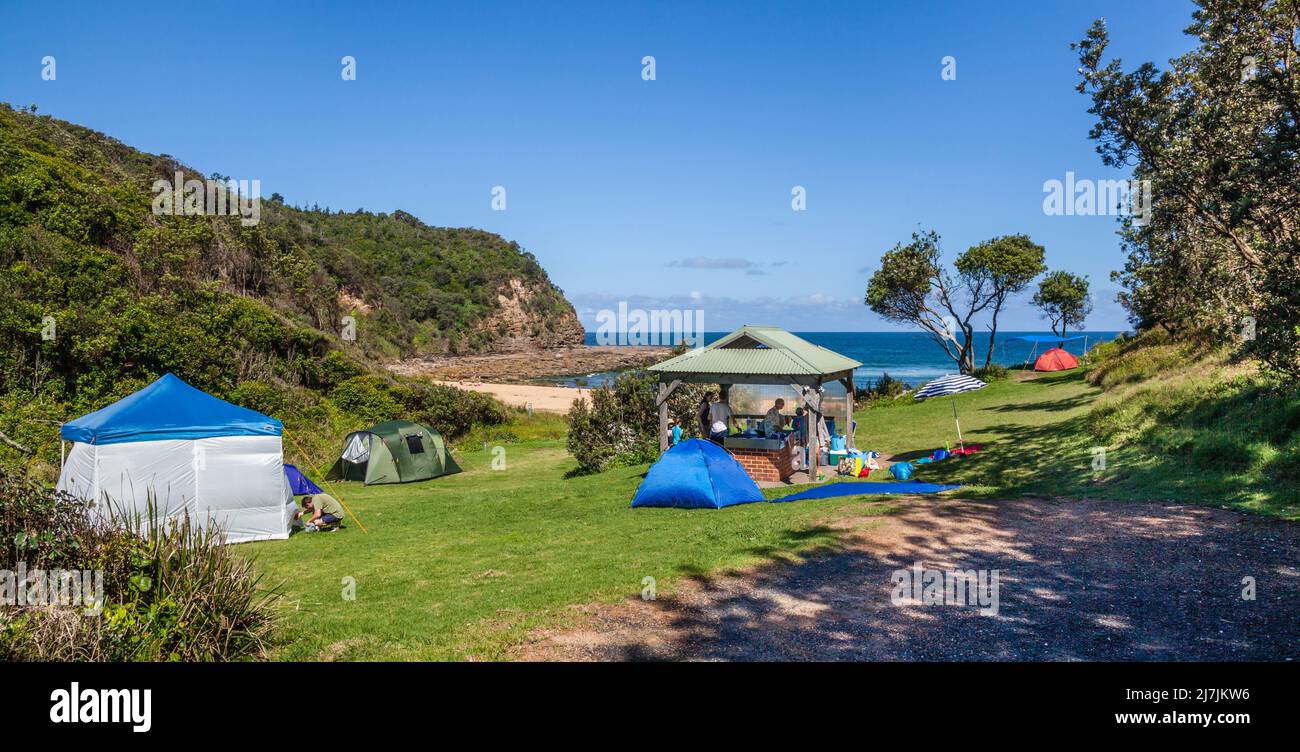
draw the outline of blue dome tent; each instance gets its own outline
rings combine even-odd
[[[88,501],[103,514],[109,505],[119,514],[144,516],[152,508],[159,519],[186,515],[199,526],[219,529],[226,543],[287,538],[296,506],[284,471],[280,420],[221,400],[168,373],[140,390],[108,406],[62,425],[61,438],[74,442],[60,473],[57,489]]]
[[[716,508],[765,500],[760,490],[744,469],[726,450],[710,441],[689,438],[665,452],[649,470],[632,501],[632,507]]]
[[[325,493],[322,489],[308,478],[294,465],[287,463],[283,465],[285,474],[293,494],[296,496],[318,494]]]

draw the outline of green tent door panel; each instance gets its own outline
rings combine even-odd
[[[366,485],[386,483],[397,483],[402,482],[400,469],[382,436],[372,434],[370,457],[364,482]]]

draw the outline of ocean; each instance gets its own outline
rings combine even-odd
[[[916,385],[944,375],[958,372],[956,366],[943,350],[928,334],[920,332],[795,332],[798,336],[861,362],[863,366],[855,370],[855,383],[860,387],[875,382],[885,373],[910,385]],[[1033,343],[1011,340],[1022,335],[1052,335],[1048,332],[1011,331],[998,333],[994,362],[1009,367],[1020,367],[1036,351]],[[553,380],[561,385],[570,386],[598,385],[612,380],[616,373],[594,373],[590,375]],[[1086,347],[1116,338],[1121,332],[1110,331],[1076,333],[1087,338]],[[976,332],[976,366],[983,365],[988,345],[988,332]],[[1085,340],[1065,343],[1065,349],[1077,355],[1083,352]],[[710,332],[705,334],[705,345],[713,342],[729,332]],[[586,345],[597,345],[596,333],[588,331],[585,338]],[[1055,344],[1037,345],[1036,353],[1041,353]]]

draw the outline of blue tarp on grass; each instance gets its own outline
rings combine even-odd
[[[773,502],[782,502],[856,495],[879,494],[931,494],[960,488],[960,485],[952,485],[918,482],[892,482],[848,481],[819,486],[791,495],[769,500]]]

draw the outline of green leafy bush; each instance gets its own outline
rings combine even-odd
[[[909,391],[908,386],[903,382],[891,376],[887,373],[882,373],[880,378],[864,387],[856,389],[854,396],[858,404],[870,407],[876,407],[903,402],[899,399]]]
[[[0,661],[188,661],[233,660],[264,657],[278,624],[276,592],[263,586],[251,559],[220,543],[213,532],[200,530],[183,517],[172,524],[143,523],[137,518],[108,519],[89,513],[84,503],[12,476],[0,474],[0,567],[15,571],[21,561],[28,570],[90,570],[102,573],[102,595],[98,611],[88,613],[84,603],[36,607],[0,605]]]
[[[975,370],[972,375],[976,378],[986,382],[990,382],[1002,380],[1009,378],[1009,371],[1005,366],[994,363]]]
[[[612,387],[605,384],[590,391],[590,404],[582,400],[575,400],[567,416],[568,428],[567,449],[578,462],[580,473],[592,473],[656,460],[659,454],[658,411],[655,400],[658,386],[657,376],[644,372],[629,372],[618,376]],[[695,417],[695,409],[700,399],[708,390],[707,385],[682,385],[668,398],[669,414],[680,421],[685,436],[698,435],[699,431]]]
[[[504,407],[490,395],[463,390],[449,386],[411,380],[399,382],[394,394],[404,407],[408,419],[429,425],[449,439],[465,435],[475,424],[489,426],[507,422],[508,415]]]
[[[340,409],[356,417],[362,424],[367,425],[404,417],[403,407],[393,393],[390,387],[380,377],[367,375],[350,378],[337,386],[330,392],[330,397]]]

